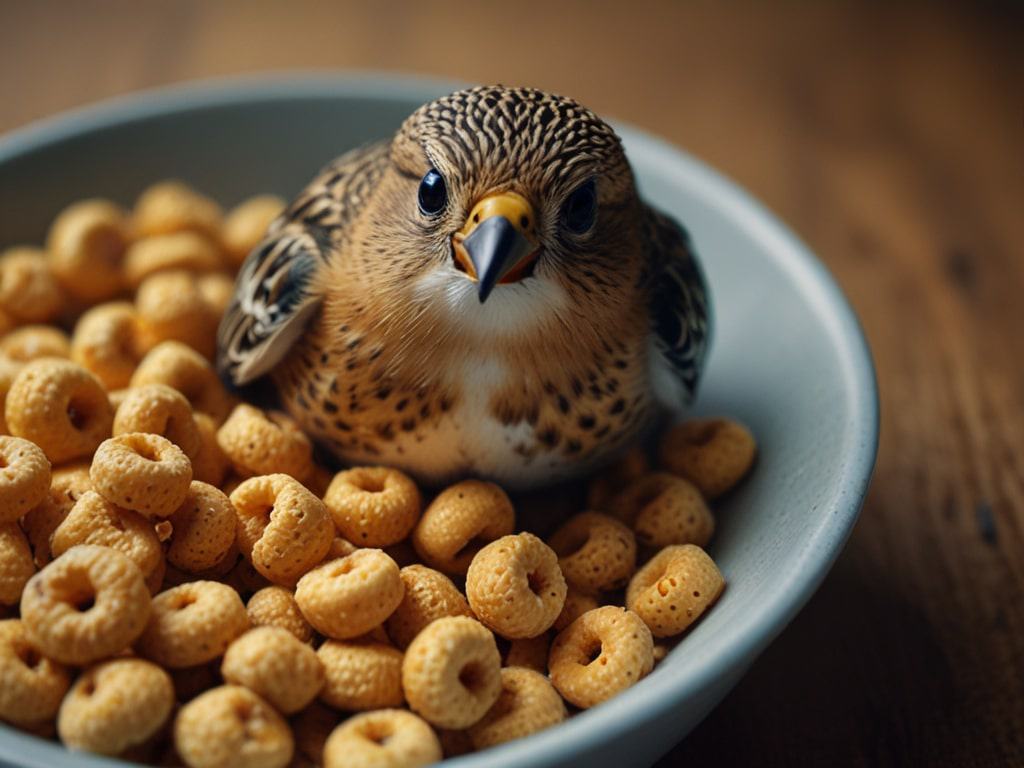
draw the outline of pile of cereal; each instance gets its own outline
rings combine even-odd
[[[669,430],[657,447],[657,471],[639,448],[590,482],[587,510],[570,517],[545,540],[518,528],[512,501],[496,484],[466,479],[430,497],[402,472],[384,467],[354,467],[333,475],[314,460],[311,442],[286,415],[242,404],[224,389],[211,365],[217,323],[231,295],[234,272],[284,203],[270,196],[254,197],[225,216],[217,204],[176,181],[148,188],[130,213],[103,199],[75,203],[55,219],[44,250],[21,246],[0,254],[0,719],[66,747],[143,762],[194,768],[417,766],[529,735],[613,696],[643,678],[723,591],[724,579],[704,548],[715,528],[708,502],[734,487],[754,461],[755,444],[748,430],[729,420],[695,420]]]

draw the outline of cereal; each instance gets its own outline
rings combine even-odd
[[[200,194],[181,181],[171,179],[151,185],[137,199],[132,215],[133,228],[138,236],[145,237],[184,231],[198,232],[214,238],[219,235],[223,214],[219,205],[211,199]]]
[[[285,208],[285,201],[275,195],[258,195],[245,200],[230,212],[225,219],[222,232],[222,240],[229,259],[235,267],[239,267],[249,253],[264,237],[270,224]]]
[[[93,373],[105,388],[110,391],[127,387],[139,360],[138,319],[134,306],[127,302],[111,302],[94,307],[80,317],[75,327],[70,346],[70,359]]]
[[[334,537],[334,529],[325,505],[297,481],[285,474],[274,474],[248,479],[231,493],[231,502],[237,513],[237,540],[241,553],[261,574],[274,583],[292,586],[308,571],[324,559]]]
[[[684,479],[668,473],[659,472],[649,474],[630,485],[616,497],[612,504],[616,516],[632,525],[639,541],[644,544],[655,547],[691,543],[703,546],[710,540],[714,530],[714,519],[696,486]]]
[[[336,474],[328,488],[324,500],[340,533],[348,539],[363,547],[385,547],[401,541],[407,537],[419,519],[422,501],[417,485],[407,476],[397,470],[384,467],[357,467]]]
[[[192,475],[191,464],[182,449],[158,434],[131,432],[105,440],[97,449],[90,470],[90,478],[96,491],[110,502],[126,509],[130,509],[146,516],[162,518],[171,515],[184,501],[189,491]]]
[[[31,549],[23,532],[16,522],[0,523],[0,605],[7,606],[17,605],[20,601],[25,584],[34,574],[36,569]]]
[[[150,384],[130,388],[118,407],[113,421],[112,432],[116,437],[130,433],[145,433],[162,436],[179,448],[190,459],[197,454],[201,443],[201,439],[188,401],[180,392],[162,384]]]
[[[553,627],[555,631],[561,631],[582,614],[599,607],[599,603],[596,597],[581,591],[571,583],[569,583],[565,601],[562,611],[554,623]]]
[[[400,575],[405,587],[403,600],[386,622],[388,635],[399,648],[406,648],[421,630],[436,619],[448,616],[473,616],[468,601],[447,576],[423,565],[414,564],[401,568]]]
[[[152,600],[152,615],[136,647],[140,654],[166,667],[177,668],[196,666],[220,657],[231,643],[250,627],[245,608],[235,590],[224,584],[211,581],[194,581],[166,590]]]
[[[320,765],[323,760],[323,753],[325,744],[330,734],[338,724],[340,717],[338,713],[322,704],[314,702],[293,718],[292,723],[297,750],[306,758],[316,765]]]
[[[175,566],[187,572],[196,573],[213,568],[225,558],[235,542],[236,530],[236,517],[234,508],[226,495],[214,486],[198,481],[191,481],[184,500],[169,518],[172,528],[171,543],[167,550],[167,559]]]
[[[175,340],[183,343],[211,360],[215,351],[215,334],[218,318],[213,314],[201,293],[194,275],[186,271],[169,271],[155,274],[145,279],[138,288],[135,298],[136,309],[139,316],[140,342],[144,349],[149,349],[164,341]]]
[[[503,650],[499,643],[499,651],[503,651],[502,656],[503,667],[522,667],[546,674],[548,656],[552,637],[549,631],[537,636],[538,637],[509,640],[504,641],[508,648]]]
[[[176,719],[174,727],[174,742],[179,755],[189,768],[285,768],[293,758],[294,742],[290,728],[273,707],[258,695],[246,688],[234,685],[224,685],[205,692],[182,707]]]
[[[450,574],[464,575],[477,552],[488,542],[512,533],[515,523],[515,513],[511,502],[503,490],[494,484],[476,480],[468,480],[456,484],[441,492],[428,507],[413,532],[412,541],[417,552],[429,566]]]
[[[610,466],[603,469],[592,478],[588,486],[587,501],[587,508],[595,510],[605,510],[612,499],[629,484],[638,479],[649,471],[649,463],[646,453],[638,447],[633,449]]]
[[[27,325],[6,333],[0,341],[0,354],[13,361],[24,363],[46,357],[53,357],[66,359],[70,357],[71,346],[69,337],[59,328],[46,325]]]
[[[215,371],[207,359],[184,343],[172,340],[161,342],[151,349],[140,362],[131,379],[131,387],[139,387],[149,384],[163,384],[180,392],[189,402],[194,411],[209,414],[219,425],[230,411],[230,398]]]
[[[350,639],[364,634],[384,622],[402,601],[404,587],[397,564],[382,551],[375,549],[361,549],[346,557],[328,561],[305,574],[296,585],[295,598],[303,614],[313,627],[328,637],[336,639]]]
[[[555,552],[536,536],[525,532],[520,534],[505,536],[487,545],[474,557],[466,577],[466,594],[473,613],[488,627],[506,638],[522,638],[535,637],[550,628],[562,610],[567,590],[566,583],[560,570]]]
[[[129,286],[136,288],[147,278],[158,273],[175,270],[186,270],[192,272],[210,272],[220,269],[223,265],[220,254],[214,243],[204,236],[194,232],[178,232],[161,235],[149,236],[137,241],[127,248],[124,259],[124,273]]]
[[[757,449],[755,440],[749,429],[738,422],[729,419],[717,418],[693,420],[677,425],[664,434],[659,443],[658,454],[661,465],[668,471],[686,478],[696,485],[707,499],[715,499],[734,487],[750,469],[756,456]]]
[[[27,364],[17,376],[8,394],[5,407],[6,420],[11,434],[37,443],[51,463],[58,464],[90,455],[103,440],[110,436],[113,414],[105,392],[98,380],[82,367],[68,361],[51,359],[40,359]]]
[[[501,670],[501,692],[497,700],[480,721],[471,726],[467,731],[475,749],[484,749],[532,734],[561,722],[567,717],[567,711],[560,696],[546,676],[535,671],[519,667],[508,667]]]
[[[698,546],[688,544],[680,546],[669,546],[663,549],[636,573],[629,585],[626,596],[626,605],[644,621],[655,637],[666,637],[682,633],[703,614],[720,597],[725,585],[722,575],[712,559]]]
[[[57,724],[59,738],[68,748],[112,756],[119,755],[129,748],[141,744],[158,732],[170,716],[174,703],[174,690],[170,675],[155,665],[141,659],[123,658],[104,662],[85,670],[69,691],[60,708]]]
[[[431,727],[419,717],[407,711],[394,709],[384,709],[357,715],[345,721],[332,732],[325,745],[323,759],[325,768],[416,768],[438,762],[442,757],[441,746]]]
[[[312,627],[302,614],[292,592],[280,586],[269,586],[255,592],[249,599],[246,609],[252,627],[267,626],[283,628],[304,643],[310,642],[313,634]]]
[[[36,445],[28,440],[9,436],[0,436],[0,500],[0,522],[13,522],[44,500],[47,495],[51,480],[51,467],[44,452]]]
[[[234,641],[228,648],[222,661],[221,672],[226,682],[244,686],[257,693],[283,714],[293,714],[308,705],[319,693],[325,682],[325,671],[317,652],[284,629],[276,627],[259,627],[250,630]]]
[[[552,645],[549,658],[550,677],[553,685],[567,701],[581,708],[589,708],[610,698],[635,683],[653,669],[653,641],[650,631],[637,614],[616,606],[605,606],[583,614],[556,637]]]
[[[4,414],[7,395],[14,380],[24,365],[19,362],[11,360],[5,356],[0,355],[0,434],[6,434],[9,432]]]
[[[193,416],[200,439],[200,446],[195,457],[192,458],[192,467],[194,479],[216,486],[221,484],[227,473],[229,466],[228,459],[220,448],[216,438],[217,426],[213,418],[209,414],[197,412]]]
[[[30,640],[23,621],[16,619],[0,620],[0,720],[24,727],[51,721],[57,713],[63,698],[70,684],[70,674],[63,665],[41,654]]]
[[[50,269],[67,293],[85,302],[98,302],[112,298],[123,289],[123,256],[129,239],[127,217],[121,208],[106,200],[92,199],[72,204],[56,217],[47,236],[47,247]]]
[[[265,413],[261,410],[245,404],[239,404],[218,431],[218,442],[237,473],[242,476],[264,475],[274,473],[284,473],[302,482],[312,469],[312,446],[309,440],[292,419],[283,413],[273,411]]]
[[[82,666],[118,653],[130,645],[140,636],[150,615],[151,598],[138,567],[122,553],[106,547],[83,545],[74,547],[50,563],[28,581],[20,603],[21,616],[29,640],[46,656],[63,663]]]
[[[21,323],[40,323],[52,320],[60,314],[64,303],[63,292],[50,270],[45,252],[37,248],[18,247],[5,250],[0,257],[0,308]]]
[[[231,569],[221,576],[222,580],[236,590],[240,597],[245,600],[257,591],[271,585],[270,581],[254,568],[250,562],[243,557],[239,557]],[[237,550],[237,536],[235,549]]]
[[[402,683],[402,652],[389,645],[377,642],[344,641],[328,640],[316,651],[326,673],[326,682],[320,694],[320,701],[343,711],[360,711],[401,706],[404,702]]]
[[[478,621],[467,617],[458,616],[437,619],[420,632],[408,647],[402,664],[402,683],[409,706],[432,724],[447,728],[465,728],[480,720],[497,699],[501,691],[500,658],[492,633]]]
[[[549,544],[558,556],[558,564],[566,580],[585,592],[607,591],[619,588],[626,584],[636,568],[636,540],[629,528],[614,518],[595,512],[583,512],[567,520],[549,539]]]

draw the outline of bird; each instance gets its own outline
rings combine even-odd
[[[688,232],[680,223],[641,200],[622,142],[608,123],[570,98],[531,88],[494,85],[464,89],[427,103],[410,115],[391,138],[351,150],[327,165],[271,225],[238,272],[234,294],[218,330],[217,370],[233,389],[267,381],[283,409],[338,463],[390,465],[433,487],[464,477],[488,479],[511,489],[531,489],[582,475],[614,459],[672,410],[684,409],[695,397],[712,335],[708,286]]]

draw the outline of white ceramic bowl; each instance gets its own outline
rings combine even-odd
[[[837,556],[855,521],[873,467],[877,438],[877,396],[869,351],[851,309],[823,266],[788,230],[738,187],[681,151],[624,124],[619,128],[645,196],[687,224],[703,261],[717,311],[714,344],[697,411],[732,415],[751,425],[762,451],[753,475],[721,507],[712,552],[729,582],[722,599],[650,676],[614,699],[541,734],[453,762],[463,768],[648,765],[685,735],[714,707],[809,598]],[[42,240],[47,223],[62,206],[78,198],[103,195],[128,203],[147,183],[169,176],[184,178],[228,205],[261,190],[293,196],[322,164],[353,145],[388,135],[417,105],[454,88],[449,83],[363,75],[346,77],[278,77],[217,82],[162,90],[101,105],[36,124],[0,140],[0,246]],[[124,763],[64,752],[60,747],[0,725],[0,760],[15,766],[107,768]]]

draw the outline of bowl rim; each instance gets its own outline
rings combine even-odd
[[[611,121],[628,145],[631,157],[645,154],[647,161],[690,177],[691,186],[702,189],[702,200],[743,224],[777,263],[818,305],[818,314],[829,321],[828,333],[836,343],[851,402],[853,447],[837,476],[834,513],[824,517],[784,578],[783,586],[753,609],[736,631],[723,638],[713,661],[684,675],[655,674],[597,708],[587,710],[561,726],[481,753],[453,758],[459,768],[514,768],[567,762],[598,742],[607,743],[679,705],[684,699],[710,687],[715,678],[729,670],[744,670],[790,622],[818,587],[845,544],[856,521],[872,475],[878,445],[879,407],[875,370],[866,338],[849,302],[822,262],[772,213],[737,184],[669,142],[620,121]],[[466,85],[449,79],[373,71],[309,71],[299,70],[193,80],[125,94],[30,122],[0,137],[0,163],[86,133],[164,115],[246,103],[340,97],[388,101],[399,99],[422,101]],[[31,768],[49,768],[72,758],[63,747],[0,724],[0,757]],[[74,758],[82,768],[111,768],[128,765],[120,760],[77,753]]]

